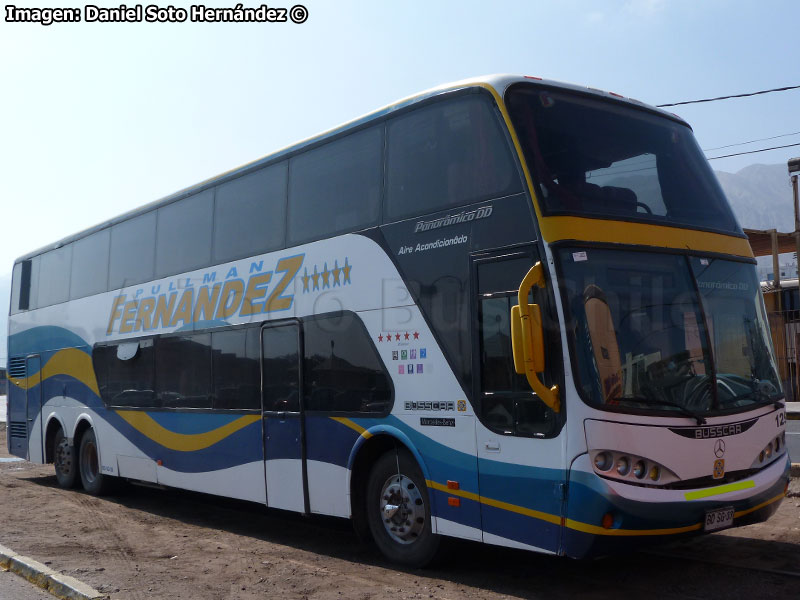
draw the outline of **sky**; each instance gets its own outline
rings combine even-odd
[[[450,81],[490,73],[527,74],[610,90],[654,105],[800,85],[797,55],[800,3],[790,0],[543,0],[479,2],[474,0],[338,1],[302,0],[309,13],[305,23],[56,23],[49,25],[0,21],[0,197],[4,227],[0,236],[0,306],[8,307],[8,281],[14,258],[126,211],[236,167],[419,91]],[[670,108],[693,126],[701,148],[708,149],[800,131],[800,89],[754,97]],[[782,164],[800,153],[797,147],[712,161],[714,169],[734,172],[752,163]],[[707,153],[711,156],[799,142],[800,134]],[[81,2],[34,3],[19,1],[16,7],[85,7]],[[0,338],[0,364],[5,362],[5,340]],[[270,7],[293,7],[292,1],[278,1]],[[232,2],[211,2],[206,6],[234,7]],[[5,315],[0,316],[0,337],[6,333]],[[120,3],[95,1],[96,5],[114,7]]]

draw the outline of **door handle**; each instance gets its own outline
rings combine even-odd
[[[487,451],[492,452],[500,452],[500,445],[498,441],[489,441],[485,442],[485,447]]]

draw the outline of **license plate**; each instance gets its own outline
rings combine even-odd
[[[704,531],[708,532],[723,529],[733,525],[734,515],[735,512],[733,507],[725,507],[706,512],[704,527]]]

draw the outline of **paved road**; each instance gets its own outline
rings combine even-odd
[[[21,577],[9,571],[0,570],[0,600],[53,600],[53,596],[30,583]]]
[[[787,446],[792,462],[800,462],[800,420],[787,420],[786,437]]]

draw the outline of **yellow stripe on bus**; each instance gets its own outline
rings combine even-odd
[[[118,410],[117,414],[142,434],[159,444],[171,450],[187,452],[201,450],[209,447],[238,431],[251,424],[260,421],[261,415],[245,415],[223,426],[205,433],[193,434],[183,434],[170,431],[162,426],[146,413],[141,411],[132,411]]]
[[[372,437],[372,434],[370,433],[364,428],[360,426],[351,420],[347,418],[341,417],[331,417],[331,419],[340,423],[352,429],[357,432],[366,439]]]
[[[86,353],[75,348],[66,348],[55,353],[39,372],[31,375],[26,378],[8,378],[13,385],[26,390],[56,375],[67,375],[81,382],[99,397],[99,391],[92,363],[91,357]]]
[[[594,525],[570,519],[563,519],[559,516],[497,500],[480,496],[472,492],[449,489],[446,485],[430,480],[425,480],[428,487],[450,495],[467,499],[489,506],[512,512],[558,525],[562,525],[574,530],[594,535],[615,536],[640,536],[673,535],[701,530],[703,526],[702,522],[680,527],[653,529],[607,529],[598,525]],[[782,499],[786,494],[782,493],[752,508],[736,512],[733,518],[738,518],[767,506]]]
[[[755,487],[755,482],[750,480],[709,488],[685,493],[685,498],[688,500],[696,500],[729,493]]]
[[[592,242],[621,243],[717,253],[753,258],[752,250],[747,239],[733,236],[687,229],[640,223],[624,222],[567,216],[543,217],[539,223],[543,237],[550,243],[562,240],[575,240]]]

